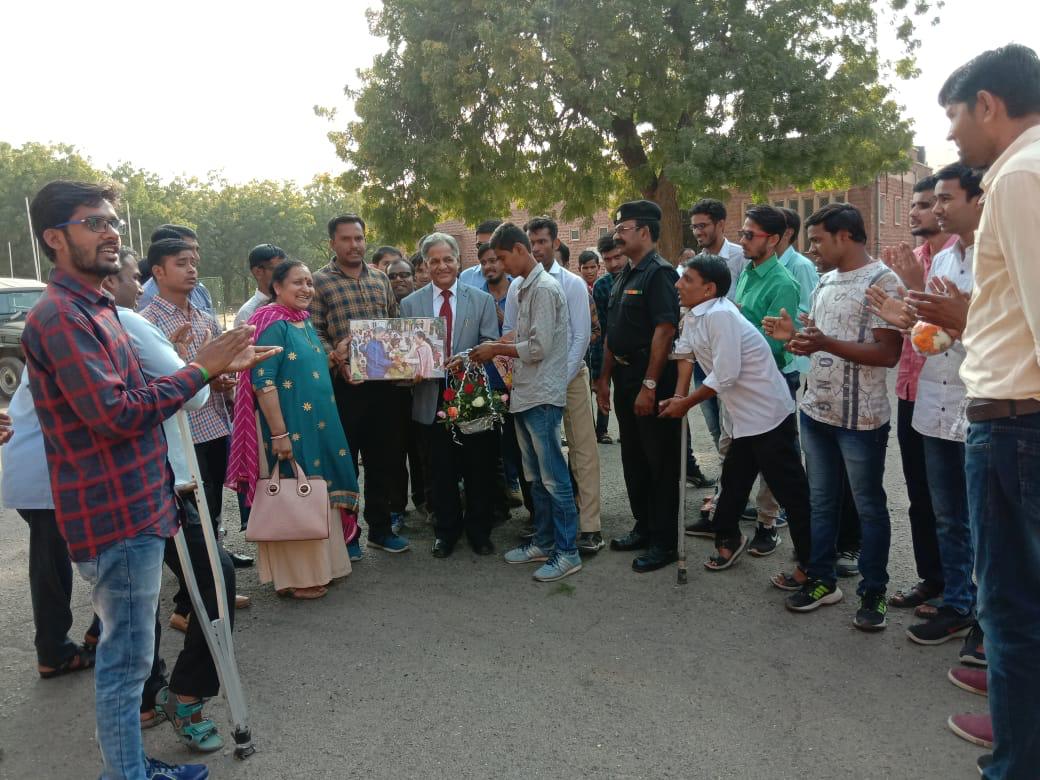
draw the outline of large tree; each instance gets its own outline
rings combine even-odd
[[[761,192],[778,185],[808,185],[821,179],[854,183],[870,180],[881,170],[903,167],[912,136],[884,81],[897,70],[907,72],[907,60],[892,68],[882,61],[876,44],[879,22],[913,51],[911,16],[927,12],[927,1],[906,10],[908,0],[842,0],[440,0],[384,0],[381,10],[369,13],[371,31],[387,41],[387,48],[361,76],[361,89],[348,91],[358,119],[329,136],[350,168],[343,181],[360,192],[367,215],[391,240],[412,241],[445,216],[474,221],[508,213],[512,203],[543,212],[563,201],[562,218],[586,216],[625,197],[642,196],[659,202],[664,212],[661,251],[673,257],[681,245],[680,202],[733,188]]]

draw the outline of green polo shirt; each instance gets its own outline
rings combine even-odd
[[[762,319],[767,316],[777,316],[783,307],[795,320],[798,316],[800,294],[798,282],[778,261],[774,254],[767,261],[756,267],[753,262],[748,263],[738,281],[734,300],[746,318],[762,333]],[[765,336],[779,369],[783,370],[794,357],[784,350],[784,342]]]

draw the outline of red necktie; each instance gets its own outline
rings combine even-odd
[[[442,290],[442,303],[439,314],[444,318],[446,323],[445,346],[446,359],[453,354],[452,349],[452,330],[453,320],[452,311],[450,303],[451,290]]]

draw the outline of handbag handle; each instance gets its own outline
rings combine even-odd
[[[309,495],[312,491],[308,477],[296,460],[293,458],[288,460],[293,468],[297,483],[296,493],[302,498]],[[281,468],[282,461],[278,461],[272,472],[272,475],[265,489],[268,495],[274,496],[278,494],[280,490]]]

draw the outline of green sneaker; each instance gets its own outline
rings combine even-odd
[[[887,601],[884,593],[866,593],[861,597],[860,606],[853,621],[855,627],[864,631],[881,631],[887,626],[886,619]]]
[[[786,599],[785,605],[788,610],[799,612],[808,612],[816,609],[821,606],[835,604],[843,600],[843,593],[837,585],[829,585],[823,581],[810,579],[801,588]]]

